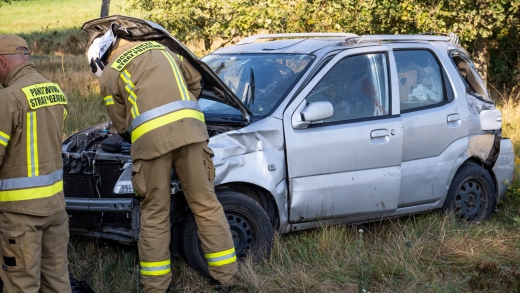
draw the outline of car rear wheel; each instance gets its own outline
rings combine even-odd
[[[475,163],[465,163],[456,174],[449,189],[447,197],[443,206],[443,212],[452,214],[458,219],[469,222],[478,222],[488,220],[496,207],[496,199],[494,182],[489,172],[481,166]]]
[[[253,199],[243,194],[237,192],[228,191],[217,193],[217,196],[222,205],[231,230],[231,234],[234,242],[236,254],[239,260],[251,255],[253,261],[260,261],[269,255],[274,235],[274,231],[266,211]],[[184,221],[181,231],[181,255],[188,265],[204,276],[209,277],[208,267],[200,243],[198,235],[198,231],[194,216],[191,212]]]

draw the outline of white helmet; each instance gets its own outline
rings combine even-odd
[[[93,73],[100,79],[104,69],[107,64],[107,54],[111,47],[116,43],[117,37],[114,33],[114,30],[122,30],[128,34],[126,30],[119,25],[114,22],[104,35],[94,40],[88,49],[87,54],[88,61]]]

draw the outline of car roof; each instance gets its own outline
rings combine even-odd
[[[225,47],[215,51],[211,54],[249,53],[294,53],[309,54],[322,48],[335,46],[344,41],[344,39],[332,38],[325,39],[325,38],[320,39],[316,38],[298,38],[300,39],[278,40],[263,42],[243,44],[238,44],[234,46]]]
[[[323,37],[317,37],[317,33],[310,33],[308,37],[301,37],[306,34],[284,34],[258,35],[250,37],[233,46],[224,47],[213,52],[211,54],[229,54],[262,53],[260,54],[272,53],[311,54],[316,51],[322,49],[328,49],[333,50],[350,47],[374,46],[374,45],[402,43],[415,44],[424,43],[451,47],[460,49],[458,37],[453,34],[449,35],[368,35],[358,36],[354,34],[344,34],[343,38],[342,36],[331,37],[330,34],[325,33]],[[254,42],[261,39],[271,39],[271,41]],[[284,39],[292,35],[298,36],[298,38]]]

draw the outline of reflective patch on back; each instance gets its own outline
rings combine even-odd
[[[26,131],[27,139],[27,159],[28,177],[34,177],[39,176],[39,159],[38,152],[37,125],[37,121],[36,112],[28,112],[26,121],[27,127]]]
[[[9,141],[11,137],[7,134],[1,131],[0,132],[0,144],[6,147],[7,147]]]
[[[21,89],[25,95],[27,99],[30,108],[34,110],[43,107],[58,105],[62,104],[64,105],[68,103],[66,97],[57,84],[51,83],[40,83],[34,85],[28,86]]]
[[[110,67],[120,72],[134,59],[140,55],[150,50],[163,50],[165,46],[163,46],[158,43],[154,41],[150,41],[148,42],[142,43],[126,51],[119,56]]]

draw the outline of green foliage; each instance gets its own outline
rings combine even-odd
[[[267,13],[271,18],[278,19],[274,24],[280,23],[280,26],[265,26],[264,28],[273,31],[281,30],[298,32],[313,31],[348,31],[356,33],[413,33],[430,31],[442,33],[455,32],[466,41],[473,41],[478,34],[485,38],[489,37],[498,29],[517,20],[520,1],[516,0],[510,1],[482,0],[478,1],[470,0],[448,1],[416,0],[404,0],[400,1],[386,0],[377,1],[369,0],[306,0],[285,1],[279,0],[266,0],[269,6],[278,7],[284,6],[284,12]]]
[[[212,0],[214,1],[200,0],[185,1],[183,0],[129,0],[132,8],[140,8],[148,13],[145,17],[162,25],[173,33],[178,38],[184,42],[196,41],[203,40],[205,50],[210,50],[215,38],[219,37],[223,39],[222,46],[231,42],[236,38],[242,37],[253,33],[260,29],[255,21],[258,11],[253,7],[257,7],[259,1],[253,0]]]
[[[489,69],[492,75],[490,81],[511,86],[520,64],[517,49],[520,42],[517,31],[520,26],[520,0],[399,0],[245,0],[195,0],[191,1],[177,0],[129,0],[133,9],[140,8],[146,12],[145,17],[166,27],[182,42],[192,42],[203,41],[205,51],[235,42],[240,38],[262,31],[275,33],[284,32],[350,32],[360,34],[404,34],[428,32],[443,33],[453,32],[458,35],[466,48],[473,49],[477,63],[484,63],[482,69],[485,77],[488,66],[490,52],[493,60]]]
[[[0,0],[0,8],[4,3],[11,4],[11,1],[9,0]]]
[[[222,0],[207,1],[201,0],[190,1],[173,0],[130,0],[133,8],[140,8],[148,12],[149,17],[170,29],[183,41],[191,41],[201,39],[210,39],[218,36],[228,41],[233,38],[240,37],[263,29],[274,32],[350,31],[356,33],[413,33],[429,31],[442,33],[455,32],[465,41],[471,42],[479,35],[485,38],[489,37],[507,25],[517,25],[520,0],[461,0],[457,1],[421,0],[403,0],[399,1],[387,0],[235,0],[228,1]]]
[[[490,46],[490,56],[491,54],[489,73],[490,77],[489,81],[498,86],[506,85],[510,88],[519,84],[520,80],[520,30],[518,27],[512,26],[505,26],[494,33]]]

